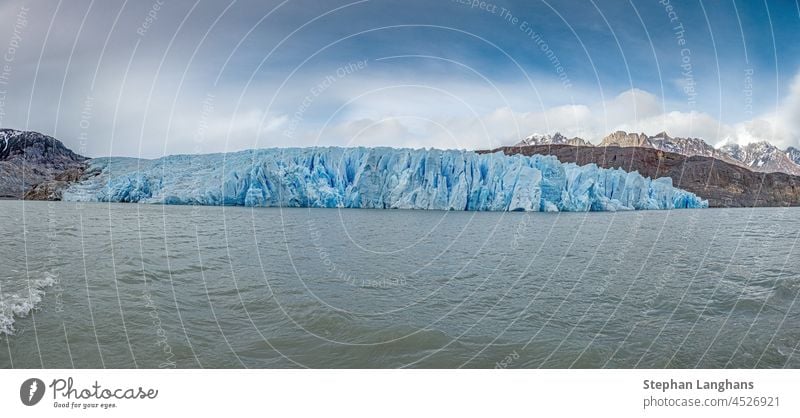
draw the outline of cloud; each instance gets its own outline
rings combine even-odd
[[[365,110],[353,110],[354,114],[374,114],[370,117],[361,117],[358,123],[345,122],[328,130],[325,135],[328,144],[362,142],[367,135],[370,139],[365,142],[374,145],[474,149],[483,149],[512,144],[533,133],[552,133],[557,131],[568,136],[577,136],[596,142],[612,130],[625,126],[637,127],[644,126],[642,122],[655,118],[662,112],[662,106],[656,95],[636,89],[623,92],[604,103],[555,105],[539,111],[517,112],[509,106],[502,106],[486,113],[473,115],[467,108],[461,110],[461,115],[451,111],[449,116],[441,116],[442,101],[438,110],[426,100],[421,107],[413,96],[406,97],[407,102],[394,99],[392,108],[376,118],[375,109],[386,108],[386,98],[381,98],[376,102],[365,100],[358,103],[358,107]],[[372,128],[364,130],[364,125],[381,126],[381,129]],[[464,101],[470,101],[471,94],[467,94]],[[313,141],[308,137],[301,142]],[[451,86],[450,92],[459,90]],[[477,96],[471,100],[480,100]]]
[[[790,94],[780,103],[775,112],[761,115],[749,120],[733,124],[726,124],[706,112],[665,110],[666,104],[654,94],[638,89],[627,90],[604,102],[552,106],[536,112],[518,112],[507,106],[501,107],[477,117],[462,116],[428,120],[425,124],[408,124],[415,117],[391,118],[391,124],[371,132],[370,140],[363,144],[420,147],[482,149],[512,144],[533,133],[541,134],[559,132],[569,137],[578,136],[597,144],[608,133],[619,130],[652,134],[665,131],[672,136],[700,138],[717,147],[726,142],[747,143],[766,140],[780,147],[797,146],[800,138],[800,73],[792,83]],[[372,124],[376,126],[386,124],[387,120],[364,118],[358,124],[346,123],[330,130],[331,135],[327,137],[328,144],[336,144],[338,139],[349,143],[353,138],[362,136],[362,126]],[[395,110],[402,108],[413,114],[413,109],[395,103]],[[360,103],[366,107],[370,103]]]
[[[314,55],[333,40],[377,26],[376,18],[385,23],[408,23],[401,14],[375,14],[371,3],[350,7],[294,33],[304,23],[336,6],[322,2],[288,3],[268,19],[255,25],[281,2],[244,0],[233,3],[199,2],[167,2],[144,35],[137,33],[153,4],[116,0],[76,3],[70,7],[57,7],[56,3],[11,1],[0,4],[0,43],[4,48],[13,34],[16,17],[23,5],[30,5],[29,22],[15,56],[0,115],[0,126],[35,130],[57,136],[69,146],[89,156],[118,155],[153,157],[174,153],[234,151],[254,147],[337,145],[456,148],[475,149],[511,144],[532,133],[559,132],[596,142],[615,129],[700,137],[710,142],[770,140],[780,146],[797,145],[800,135],[800,75],[794,80],[787,95],[773,111],[737,123],[725,124],[707,112],[686,110],[654,93],[635,88],[620,91],[618,63],[612,56],[615,74],[598,76],[611,84],[594,85],[595,77],[581,79],[576,67],[570,72],[574,85],[567,90],[553,74],[550,64],[540,67],[509,50],[524,70],[522,74],[479,42],[450,32],[445,41],[430,43],[428,29],[399,28],[351,37]],[[337,80],[306,105],[302,104],[312,89],[332,75]],[[365,59],[366,67],[344,77],[337,77],[339,67]],[[518,31],[512,29],[513,37],[505,40],[518,43]],[[297,125],[296,132],[286,136],[287,126]],[[504,39],[487,38],[504,46]],[[273,54],[280,41],[292,33]],[[436,15],[425,15],[435,24]]]
[[[614,130],[622,130],[632,132],[644,132],[652,135],[661,132],[665,132],[674,137],[699,137],[712,144],[731,135],[733,131],[730,127],[723,124],[708,114],[695,111],[687,112],[671,111],[665,113],[630,122],[622,123],[616,126]]]
[[[735,125],[735,134],[730,139],[741,144],[763,140],[767,140],[780,147],[793,146],[798,146],[800,141],[800,73],[793,78],[788,95],[780,103],[775,111]]]
[[[615,125],[625,121],[641,119],[655,116],[663,112],[664,108],[661,100],[655,95],[646,91],[634,88],[626,91],[615,97],[604,106],[603,111],[608,124]]]

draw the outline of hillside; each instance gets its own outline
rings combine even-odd
[[[688,157],[695,156],[711,157],[735,165],[747,168],[752,171],[769,173],[780,172],[795,175],[800,175],[800,151],[792,147],[783,150],[765,141],[756,142],[745,145],[740,145],[733,143],[727,143],[718,148],[713,147],[702,139],[689,137],[685,138],[669,136],[666,132],[661,132],[652,137],[644,133],[630,133],[623,131],[615,131],[602,139],[597,146],[602,147],[612,146],[621,147],[634,147],[655,149],[667,152],[681,154]],[[558,132],[552,135],[531,135],[513,146],[558,145],[593,146],[595,145],[579,137],[568,138]]]
[[[0,129],[0,198],[20,199],[24,197],[43,200],[60,199],[60,190],[70,181],[75,181],[82,171],[83,163],[87,158],[79,155],[68,149],[63,143],[52,137],[34,132],[20,131],[9,129]]]

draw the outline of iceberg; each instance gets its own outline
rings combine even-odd
[[[117,157],[91,159],[81,180],[71,185],[63,194],[64,201],[97,202],[128,202],[197,205],[230,205],[260,207],[422,209],[472,211],[603,211],[689,208],[706,208],[708,202],[689,192],[673,187],[671,177],[652,179],[620,169],[604,169],[592,164],[582,166],[559,162],[555,156],[506,155],[500,152],[483,154],[460,150],[325,147],[321,148],[270,148],[218,154],[190,155],[174,155],[151,160]]]

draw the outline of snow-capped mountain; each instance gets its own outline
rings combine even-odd
[[[75,169],[79,169],[86,158],[79,155],[70,150],[61,142],[52,137],[35,132],[23,131],[8,129],[0,129],[0,198],[22,198],[36,185],[54,180],[61,181],[58,177]]]
[[[0,129],[0,161],[7,161],[26,160],[29,164],[38,163],[44,163],[52,165],[61,166],[85,160],[85,158],[76,154],[64,146],[64,144],[52,137],[35,132],[25,131],[21,131],[10,129]]]
[[[787,157],[795,163],[800,165],[800,150],[794,147],[788,147],[786,151],[786,153]]]
[[[699,138],[689,138],[671,137],[665,132],[661,132],[653,137],[649,137],[649,141],[654,148],[659,149],[663,151],[676,153],[689,156],[699,155],[711,157],[717,157],[718,152],[715,148]]]
[[[784,151],[765,141],[761,141],[746,145],[728,144],[721,147],[720,151],[739,161],[752,170],[760,172],[783,172],[795,175],[800,175],[800,166],[789,156],[790,150]]]
[[[729,163],[750,168],[743,162],[733,157],[723,150],[715,148],[700,138],[692,138],[670,137],[666,132],[662,132],[648,139],[654,148],[667,152],[675,153],[688,156],[704,156],[719,159]]]
[[[753,143],[743,146],[735,144],[729,144],[716,148],[699,138],[691,138],[671,137],[665,131],[650,137],[644,133],[630,133],[623,131],[616,131],[603,138],[599,146],[637,147],[652,148],[663,151],[689,156],[702,156],[714,158],[758,172],[782,172],[794,175],[800,175],[800,150],[792,147],[782,150],[765,141]],[[565,144],[572,145],[593,146],[589,142],[579,138],[568,139],[559,133],[551,135],[532,135],[519,142],[517,146],[558,145]]]
[[[701,139],[697,138],[691,138],[671,137],[665,132],[661,132],[653,136],[649,136],[643,133],[628,133],[624,131],[616,131],[603,139],[600,146],[616,146],[627,147],[634,146],[652,148],[664,151],[690,156],[700,155],[709,157],[726,159],[727,155],[722,155],[718,150]]]
[[[534,134],[524,139],[515,145],[516,146],[554,145],[562,145],[585,146],[594,146],[589,142],[579,137],[568,138],[557,131],[555,134],[551,135]]]

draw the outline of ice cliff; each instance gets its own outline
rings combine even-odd
[[[69,201],[125,202],[273,207],[380,208],[457,210],[480,211],[606,211],[642,209],[704,208],[708,202],[693,194],[673,187],[671,178],[650,179],[618,169],[602,169],[593,164],[582,166],[561,163],[553,156],[507,156],[501,153],[485,154],[452,150],[419,150],[384,148],[293,148],[289,149],[262,149],[222,154],[168,156],[153,160],[125,158],[99,158],[91,160],[82,180],[72,185],[64,192],[63,199]]]

